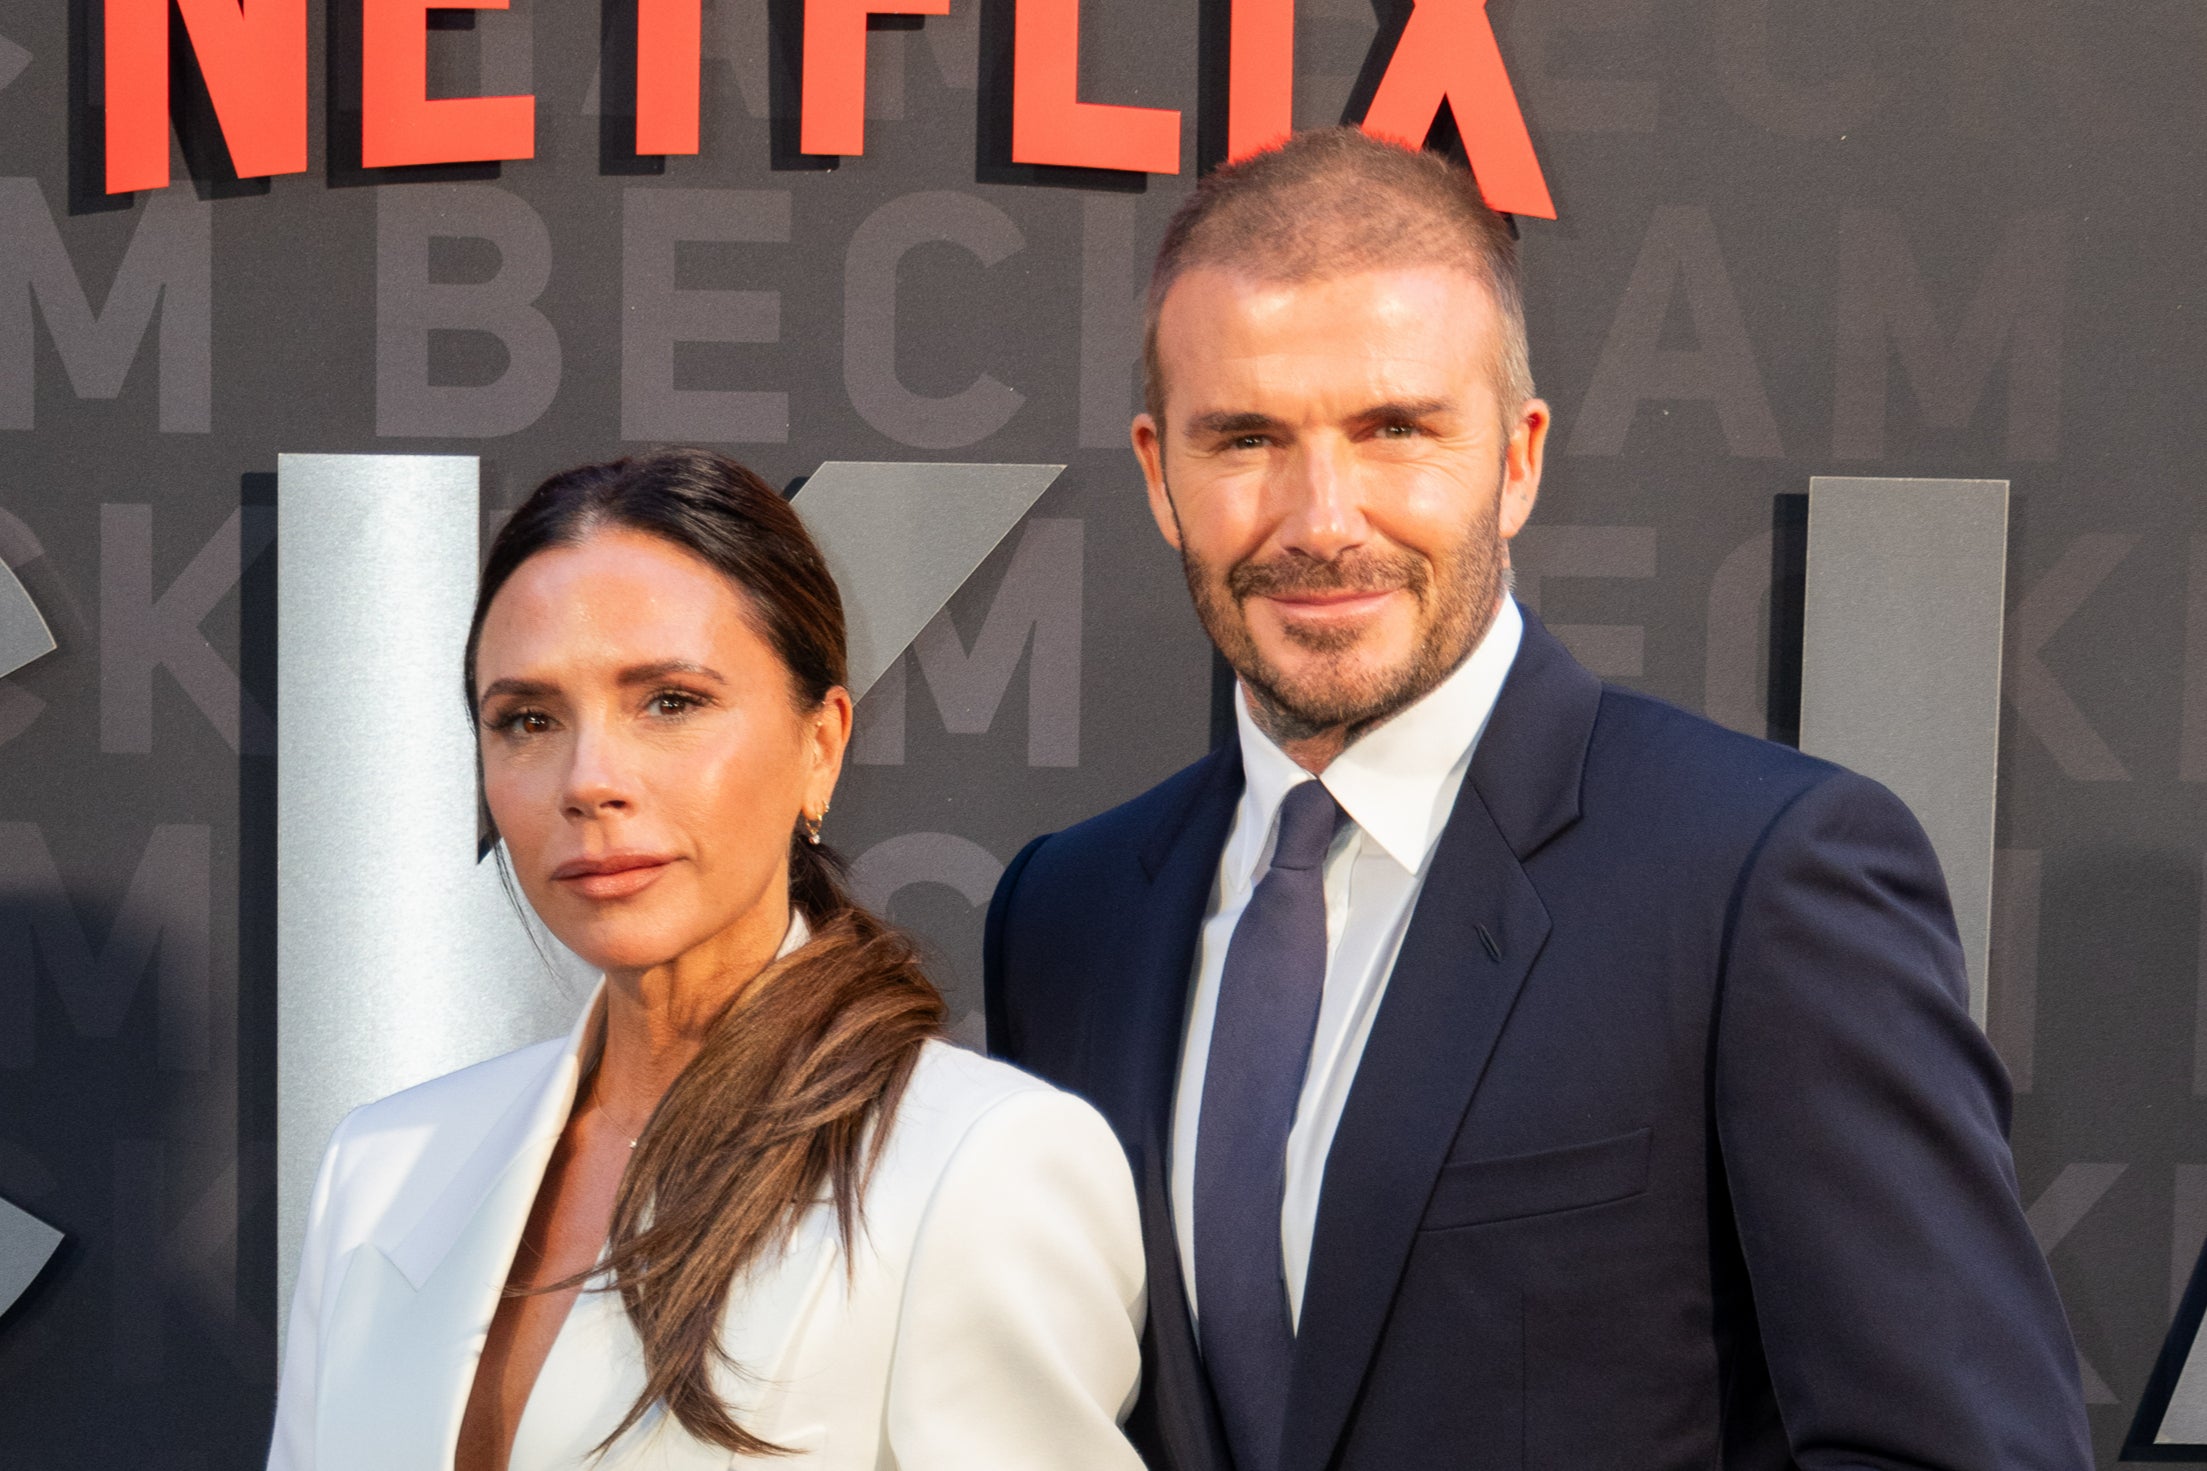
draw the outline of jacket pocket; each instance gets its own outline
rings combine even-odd
[[[1522,1155],[1456,1162],[1442,1167],[1421,1224],[1422,1230],[1440,1230],[1554,1213],[1627,1199],[1645,1191],[1648,1182],[1652,1129],[1645,1128],[1600,1140]]]

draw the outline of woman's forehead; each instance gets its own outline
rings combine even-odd
[[[478,679],[482,682],[548,665],[627,667],[641,660],[699,660],[768,653],[752,625],[748,601],[727,576],[698,556],[662,538],[626,529],[607,529],[574,544],[546,549],[523,562],[500,588],[487,612],[478,653]]]

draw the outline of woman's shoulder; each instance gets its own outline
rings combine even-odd
[[[1013,1065],[938,1038],[923,1043],[907,1094],[927,1097],[939,1106],[984,1108],[1002,1099],[1023,1094],[1060,1094],[1061,1090]]]
[[[553,1038],[450,1071],[357,1107],[346,1119],[349,1132],[371,1132],[384,1129],[407,1129],[486,1112],[492,1117],[545,1077],[570,1045],[568,1038]]]
[[[1121,1153],[1108,1125],[1091,1104],[1013,1066],[938,1040],[925,1043],[898,1108],[882,1163],[883,1170],[916,1182],[940,1177],[957,1158],[1004,1156],[1006,1164],[1033,1152],[1045,1139],[1053,1150],[1114,1156]]]
[[[957,1318],[975,1311],[975,1298],[990,1293],[1047,1294],[1032,1274],[1063,1275],[1085,1262],[1113,1282],[1112,1295],[1139,1294],[1142,1254],[1138,1205],[1127,1155],[1104,1117],[1090,1103],[1016,1069],[942,1043],[929,1043],[903,1099],[884,1155],[865,1189],[865,1232],[882,1261],[909,1275],[902,1295],[948,1290],[963,1306],[941,1308]]]
[[[924,1043],[899,1114],[899,1123],[927,1130],[965,1130],[990,1111],[1009,1105],[1017,1109],[1093,1114],[1093,1108],[1082,1099],[1010,1064],[938,1039]]]

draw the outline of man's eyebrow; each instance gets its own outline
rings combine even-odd
[[[1413,421],[1443,416],[1454,412],[1457,406],[1452,400],[1435,398],[1384,401],[1363,409],[1354,418],[1361,423]]]
[[[1191,435],[1203,438],[1228,437],[1277,429],[1282,422],[1273,417],[1256,411],[1217,411],[1192,417],[1188,422],[1188,431]]]

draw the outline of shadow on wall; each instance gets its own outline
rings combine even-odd
[[[1768,668],[1766,692],[1767,739],[1791,746],[1799,746],[1803,665],[1808,515],[1808,496],[1804,493],[1775,495],[1772,504],[1772,544],[1768,622]]]

